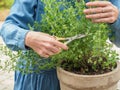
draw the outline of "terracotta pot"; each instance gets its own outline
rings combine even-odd
[[[118,90],[116,89],[117,87],[117,83],[120,79],[120,63],[118,63],[118,65],[116,69],[111,72],[103,74],[97,75],[82,75],[76,74],[66,71],[59,67],[57,68],[57,72],[60,83],[61,90]]]

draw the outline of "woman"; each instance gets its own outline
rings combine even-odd
[[[39,0],[15,0],[15,1],[11,9],[10,15],[7,18],[1,30],[1,34],[7,46],[13,50],[25,50],[29,49],[26,47],[30,47],[42,57],[48,58],[50,56],[60,52],[61,50],[62,49],[67,50],[68,48],[66,45],[58,41],[51,36],[47,34],[39,32],[29,30],[28,24],[33,25],[34,21],[38,21],[38,23],[41,19],[41,16],[40,16],[43,12],[44,8],[43,3]],[[115,42],[119,45],[120,41],[120,34],[119,36],[120,28],[120,17],[119,13],[120,5],[120,1],[118,0],[109,0],[109,2],[107,1],[100,1],[88,2],[88,0],[86,0],[86,6],[89,7],[83,12],[86,14],[86,18],[90,19],[95,23],[99,23],[104,22],[109,24],[111,28],[115,33],[116,38],[117,37]],[[51,69],[49,70],[44,70],[38,74],[39,73],[25,74],[23,75],[20,71],[16,71],[15,74],[15,81],[14,90],[60,90],[58,78],[57,80],[56,70],[55,69]],[[89,8],[90,7],[95,7],[93,8]]]

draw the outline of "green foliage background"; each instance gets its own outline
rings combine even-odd
[[[9,9],[12,5],[14,1],[15,0],[0,0],[0,9]]]

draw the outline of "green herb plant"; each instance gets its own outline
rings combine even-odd
[[[106,23],[92,23],[91,20],[86,19],[83,10],[86,8],[84,0],[57,0],[59,1],[53,0],[41,0],[44,4],[44,14],[41,15],[42,19],[40,22],[35,22],[33,27],[29,28],[33,30],[38,30],[42,32],[47,33],[53,36],[64,37],[68,37],[73,36],[79,34],[84,34],[87,36],[86,37],[79,39],[75,40],[68,44],[69,49],[66,51],[63,50],[61,53],[51,56],[49,59],[43,58],[38,55],[32,49],[25,51],[19,51],[13,55],[10,54],[12,53],[7,54],[9,55],[11,60],[7,61],[7,65],[5,67],[9,66],[9,69],[19,70],[21,71],[30,73],[31,72],[36,72],[43,69],[48,69],[53,68],[59,66],[63,68],[68,71],[80,74],[88,74],[86,75],[95,74],[100,74],[105,73],[111,71],[117,66],[116,62],[118,59],[118,55],[115,51],[111,50],[112,45],[108,43],[106,43],[107,38],[108,40],[108,35],[110,31]],[[15,59],[19,57],[23,59],[17,60]],[[12,51],[8,51],[6,52],[11,52]],[[3,68],[3,66],[0,67]]]

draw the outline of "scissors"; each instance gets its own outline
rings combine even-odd
[[[77,34],[77,35],[69,37],[64,38],[55,36],[56,40],[62,41],[66,41],[63,43],[68,44],[73,41],[77,39],[80,39],[87,36],[84,34]]]

